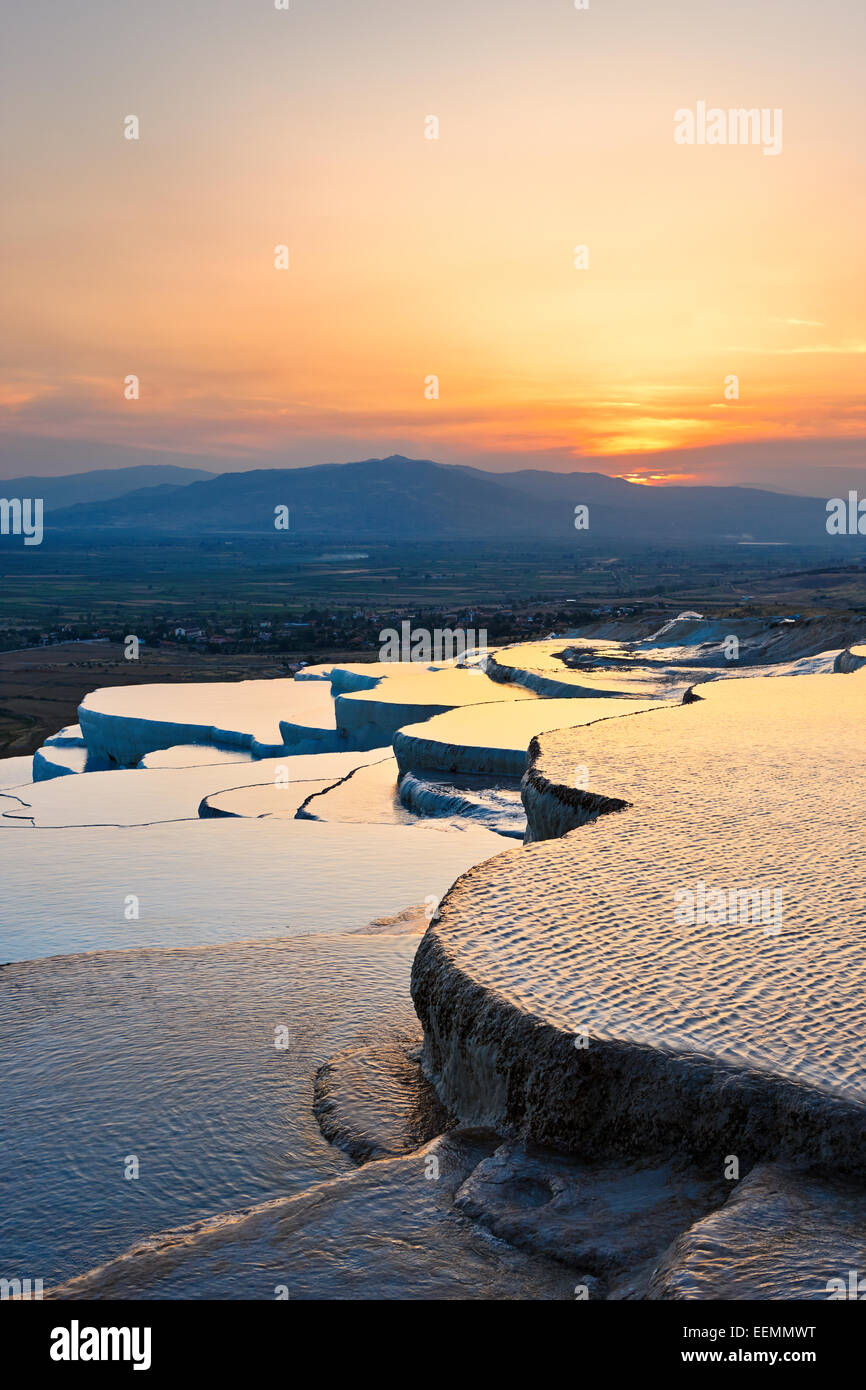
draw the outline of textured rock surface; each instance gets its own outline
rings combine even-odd
[[[623,1163],[580,1165],[554,1152],[503,1145],[490,1157],[482,1160],[459,1189],[454,1200],[458,1210],[478,1221],[497,1236],[521,1248],[559,1260],[599,1281],[591,1295],[596,1296],[625,1274],[634,1282],[643,1282],[650,1273],[646,1263],[655,1262],[674,1237],[726,1199],[730,1187],[716,1175],[671,1163],[638,1166]]]
[[[425,1030],[425,1065],[443,1100],[465,1120],[506,1129],[589,1156],[664,1150],[719,1162],[724,1154],[737,1153],[745,1166],[776,1156],[824,1162],[858,1175],[866,1169],[866,1085],[862,1049],[862,1006],[866,936],[862,882],[862,806],[866,804],[865,675],[858,673],[707,684],[699,701],[544,737],[533,770],[555,786],[577,762],[589,768],[589,793],[626,799],[632,806],[558,839],[507,852],[468,871],[445,898],[419,949],[413,969],[413,997]],[[771,913],[757,916],[754,898],[736,899],[736,912],[677,922],[678,893],[698,893],[698,886],[770,894]]]
[[[495,774],[520,777],[526,768],[527,749],[533,736],[558,728],[589,724],[598,719],[616,717],[652,706],[646,702],[630,702],[588,698],[578,701],[572,698],[478,705],[436,716],[420,724],[403,726],[394,736],[393,747],[401,771],[435,771],[469,774]]]
[[[339,684],[334,683],[336,723],[339,734],[354,748],[372,748],[391,743],[399,729],[453,710],[480,704],[489,705],[495,702],[536,702],[534,693],[520,686],[492,680],[480,670],[447,669],[434,671],[411,663],[385,663],[386,673],[373,688],[352,689],[342,694]]]
[[[487,660],[486,669],[491,679],[521,686],[545,698],[672,698],[684,681],[679,674],[623,665],[612,669],[573,670],[559,655],[570,645],[566,638],[537,642],[523,643],[501,649]]]
[[[774,816],[780,827],[816,824],[835,799],[851,812],[845,783],[862,775],[866,740],[866,674],[856,671],[851,675],[798,676],[767,682],[763,677],[709,682],[690,694],[684,706],[659,704],[634,722],[619,720],[581,730],[560,729],[546,734],[531,745],[523,789],[531,840],[560,835],[585,822],[585,792],[590,796],[633,805],[646,825],[651,817],[686,824],[692,819],[698,834],[709,819],[749,818],[761,823]]]
[[[840,653],[836,660],[836,671],[844,673],[850,673],[866,666],[866,645],[848,647]]]
[[[864,1298],[866,1286],[857,1287],[866,1272],[866,1191],[808,1173],[791,1172],[771,1165],[756,1167],[732,1192],[725,1206],[688,1228],[664,1255],[653,1274],[647,1296],[653,1299],[774,1300],[789,1299],[806,1300]]]

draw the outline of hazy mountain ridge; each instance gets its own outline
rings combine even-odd
[[[95,469],[77,473],[57,476],[26,475],[0,481],[0,497],[42,498],[45,512],[70,509],[78,505],[88,506],[120,498],[132,492],[153,488],[182,487],[194,482],[212,479],[218,475],[202,469],[157,464],[111,469]]]
[[[290,532],[301,536],[361,540],[432,537],[484,540],[533,539],[656,540],[687,545],[701,541],[827,542],[825,500],[738,487],[650,487],[592,472],[564,474],[532,470],[500,475],[471,468],[394,456],[345,464],[329,464],[297,469],[269,469],[223,474],[178,486],[144,487],[113,499],[91,501],[54,512],[51,524],[66,531],[125,530],[155,534],[274,534],[275,508],[289,507]],[[578,505],[589,507],[589,530],[575,531],[574,514]]]

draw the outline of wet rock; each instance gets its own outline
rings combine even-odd
[[[372,1045],[351,1047],[337,1054],[319,1069],[315,1078],[314,1113],[326,1139],[344,1150],[358,1163],[411,1152],[445,1131],[449,1118],[420,1067],[421,1032],[402,1031]]]
[[[247,1299],[562,1300],[574,1298],[574,1275],[559,1264],[518,1251],[454,1210],[452,1195],[473,1168],[496,1148],[496,1137],[462,1130],[440,1138],[409,1156],[380,1160],[295,1197],[224,1215],[154,1237],[100,1268],[46,1292],[51,1299],[183,1298],[207,1287],[210,1297]]]
[[[658,1257],[676,1235],[726,1199],[730,1187],[715,1175],[673,1162],[644,1165],[623,1163],[579,1164],[567,1156],[538,1149],[504,1144],[476,1167],[456,1193],[455,1207],[510,1243],[591,1274],[597,1285],[596,1294],[612,1280],[634,1271]]]
[[[769,1164],[754,1169],[735,1189],[726,1204],[685,1231],[666,1253],[651,1277],[647,1297],[652,1299],[775,1300],[866,1299],[866,1190],[811,1173],[793,1171]]]

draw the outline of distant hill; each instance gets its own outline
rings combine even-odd
[[[71,531],[123,531],[155,536],[232,535],[274,535],[275,507],[286,506],[290,512],[290,534],[348,542],[416,538],[490,541],[586,539],[591,542],[671,543],[685,546],[740,541],[812,544],[827,543],[825,500],[737,487],[649,487],[591,472],[566,474],[526,470],[506,475],[396,456],[346,464],[228,473],[178,487],[143,488],[111,500],[92,500],[54,513],[51,527]],[[589,532],[574,530],[574,509],[581,504],[589,506]]]
[[[115,469],[98,469],[56,477],[28,476],[0,480],[0,497],[42,498],[45,512],[117,499],[128,493],[151,487],[167,486],[176,487],[213,478],[218,475],[201,469],[158,464]]]

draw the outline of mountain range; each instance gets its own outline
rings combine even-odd
[[[275,536],[276,508],[289,508],[288,536],[349,542],[424,539],[496,541],[578,540],[691,545],[744,542],[826,544],[826,500],[740,487],[645,486],[591,472],[565,474],[531,469],[508,473],[495,473],[459,466],[393,456],[344,464],[212,474],[200,470],[158,466],[94,472],[49,479],[18,479],[0,484],[4,496],[44,496],[52,533],[114,532],[140,536]],[[588,529],[575,529],[575,507],[588,507]]]
[[[118,499],[135,491],[157,487],[176,487],[213,478],[215,474],[206,470],[159,464],[110,469],[96,469],[60,476],[24,476],[0,481],[0,495],[9,498],[42,498],[45,513],[73,507]]]

